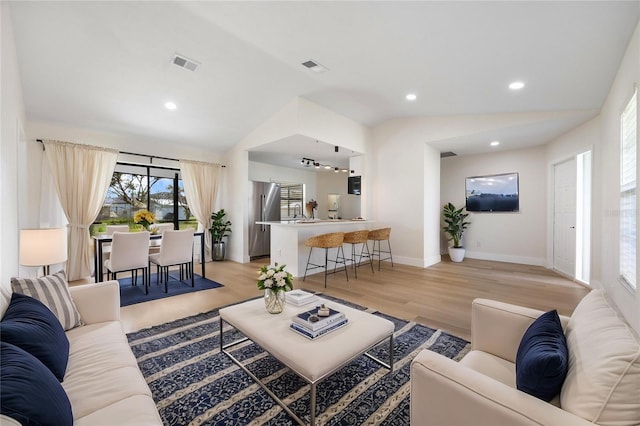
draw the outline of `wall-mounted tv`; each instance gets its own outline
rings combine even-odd
[[[351,176],[349,177],[348,178],[348,194],[361,195],[361,176]]]
[[[466,196],[466,207],[467,211],[476,212],[519,212],[519,192],[518,173],[501,174],[484,176],[467,177],[465,182]]]

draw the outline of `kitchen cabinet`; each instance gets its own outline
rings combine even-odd
[[[363,176],[363,157],[364,156],[360,155],[358,156],[350,157],[349,159],[349,163],[350,171],[349,176]]]

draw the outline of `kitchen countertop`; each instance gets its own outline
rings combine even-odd
[[[310,254],[311,263],[324,264],[325,251],[315,250],[311,253],[305,243],[308,238],[323,234],[337,232],[349,232],[371,228],[377,222],[369,220],[337,219],[322,219],[304,220],[297,221],[290,220],[278,221],[264,221],[255,223],[264,226],[269,226],[270,236],[270,262],[274,264],[287,265],[287,270],[295,277],[300,277],[305,274],[306,264]],[[321,269],[311,269],[307,275],[321,272]]]

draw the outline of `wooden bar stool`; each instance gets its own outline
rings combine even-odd
[[[357,231],[349,232],[344,234],[344,244],[351,244],[351,261],[354,268],[355,276],[357,280],[357,267],[362,266],[360,263],[363,257],[369,259],[369,263],[371,268],[372,273],[374,272],[373,265],[372,257],[367,244],[369,232],[368,230],[361,230]],[[356,262],[356,244],[362,244],[361,252],[358,257],[358,261]],[[366,256],[364,253],[365,249],[367,252]]]
[[[379,261],[378,268],[380,272],[380,265],[382,260],[391,260],[391,265],[393,268],[393,262],[390,244],[389,240],[390,236],[391,228],[376,229],[378,230],[369,231],[368,239],[373,241],[373,246],[372,255],[373,257],[377,256]],[[381,250],[381,241],[383,241],[386,240],[388,245],[388,250]],[[388,257],[382,258],[382,253],[390,255]],[[376,247],[376,241],[377,243],[377,250]]]
[[[324,284],[326,289],[327,283],[327,276],[328,262],[334,262],[334,273],[336,272],[337,264],[340,263],[344,265],[344,271],[348,282],[348,273],[342,245],[344,238],[344,232],[337,232],[335,233],[324,234],[308,238],[305,242],[306,246],[310,247],[309,255],[303,279],[305,282],[307,271],[310,270],[320,268],[324,268]],[[325,260],[324,265],[313,264],[309,261],[314,248],[320,248],[325,250]],[[337,248],[336,259],[334,260],[328,259],[328,250],[331,248]],[[342,252],[342,260],[339,259],[340,252]]]

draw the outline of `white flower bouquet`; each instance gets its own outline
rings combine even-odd
[[[287,266],[285,265],[278,266],[276,262],[274,268],[266,265],[261,268],[258,272],[259,277],[257,283],[258,289],[262,290],[269,289],[276,293],[280,291],[288,291],[293,289],[293,275],[283,269]]]

